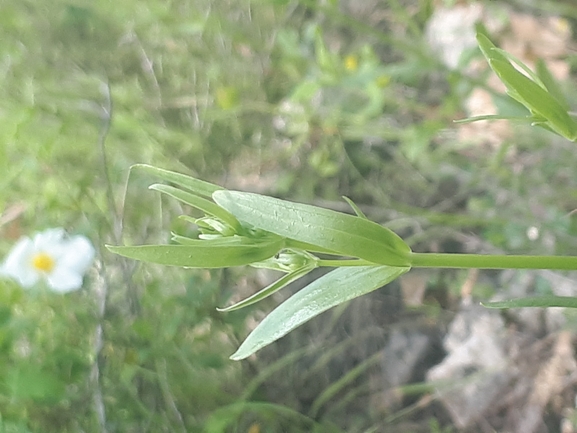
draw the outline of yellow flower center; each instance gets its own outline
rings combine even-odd
[[[350,72],[355,72],[358,68],[358,59],[354,54],[353,56],[352,54],[345,57],[344,62],[345,69]]]
[[[32,266],[37,270],[43,272],[51,272],[55,265],[55,261],[48,253],[40,252],[33,256],[32,261]]]

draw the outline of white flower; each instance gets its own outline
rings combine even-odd
[[[31,287],[44,278],[49,286],[54,292],[65,293],[79,289],[82,285],[83,276],[93,262],[95,251],[90,241],[83,236],[77,236],[67,237],[63,229],[57,228],[44,231],[36,234],[33,238],[23,237],[17,242],[0,268],[0,275],[4,275],[15,279],[25,288]]]

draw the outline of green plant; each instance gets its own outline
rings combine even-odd
[[[495,115],[477,117],[465,120],[472,121],[485,119],[500,119],[519,120],[527,122],[534,126],[539,126],[572,141],[577,141],[577,121],[568,113],[569,105],[559,87],[543,62],[538,62],[536,74],[518,59],[505,51],[496,47],[484,33],[478,33],[477,38],[480,47],[491,68],[505,85],[509,96],[524,106],[530,112],[524,117],[507,117]]]
[[[229,311],[250,305],[274,293],[317,267],[337,268],[319,278],[291,297],[269,314],[249,336],[231,358],[237,360],[245,358],[281,337],[313,317],[339,304],[384,286],[414,267],[577,270],[577,256],[539,256],[416,253],[392,231],[369,220],[351,200],[347,199],[356,216],[257,194],[226,190],[220,187],[194,178],[145,165],[136,165],[134,169],[143,171],[177,186],[155,184],[150,187],[201,211],[204,215],[199,218],[181,217],[197,226],[198,232],[196,239],[174,232],[172,245],[126,246],[108,246],[111,251],[127,257],[160,264],[204,268],[215,268],[245,265],[272,269],[286,273],[283,277],[249,298],[220,310]],[[479,45],[490,66],[506,85],[509,95],[528,109],[527,121],[573,141],[577,139],[577,124],[567,112],[568,104],[563,100],[550,75],[542,67],[536,75],[519,61],[493,45],[485,35],[478,34]],[[487,304],[496,308],[523,306],[560,306],[577,307],[577,299],[565,297],[540,297]]]

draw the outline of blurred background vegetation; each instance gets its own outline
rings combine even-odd
[[[419,251],[573,254],[577,245],[577,186],[575,145],[538,130],[514,125],[495,140],[474,133],[467,140],[452,120],[468,116],[466,100],[475,89],[488,89],[500,110],[509,113],[517,109],[486,84],[487,72],[473,73],[467,68],[481,57],[476,49],[465,50],[457,65],[447,65],[428,39],[428,26],[437,10],[467,6],[474,2],[419,0],[199,0],[141,1],[3,0],[0,4],[0,196],[0,251],[5,254],[20,236],[55,226],[88,236],[100,252],[83,290],[64,296],[22,289],[9,281],[0,281],[0,432],[322,432],[455,431],[444,408],[435,402],[423,403],[433,389],[424,381],[426,370],[444,357],[441,338],[461,298],[467,271],[432,271],[420,274],[422,291],[410,307],[397,284],[323,315],[244,363],[227,360],[251,328],[281,297],[249,310],[220,315],[214,308],[260,288],[270,276],[253,270],[193,271],[138,264],[109,254],[103,244],[168,242],[170,229],[183,229],[172,219],[180,210],[146,189],[150,179],[127,178],[130,165],[143,162],[189,174],[235,189],[250,190],[346,211],[341,195],[349,196],[373,219],[391,227]],[[415,335],[426,335],[429,343],[410,377],[393,387],[383,383],[387,367],[381,352],[396,334],[405,332],[405,344]],[[577,22],[577,9],[572,2],[518,2],[485,11],[506,29],[510,13],[561,17],[569,33]],[[562,61],[567,66],[566,95],[575,102],[576,41],[569,37]],[[486,272],[473,287],[473,297],[485,299],[501,289],[494,273]],[[387,386],[396,391],[394,401],[384,395]],[[545,281],[538,290],[550,290]]]

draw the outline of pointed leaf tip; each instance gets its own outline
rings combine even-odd
[[[344,267],[336,269],[316,280],[303,289],[297,292],[274,310],[256,327],[230,359],[235,360],[245,359],[260,349],[270,344],[319,314],[335,306],[377,289],[389,283],[409,270],[409,267],[365,266],[363,267]]]
[[[258,194],[233,191],[218,191],[213,194],[214,201],[232,214],[239,220],[252,226],[292,240],[320,247],[335,254],[361,258],[377,264],[392,266],[409,266],[410,247],[392,231],[372,221],[360,217],[310,205],[292,202]]]

